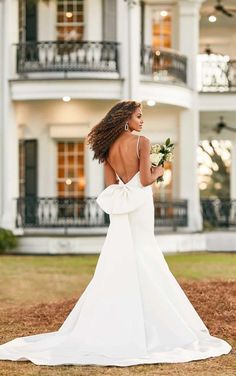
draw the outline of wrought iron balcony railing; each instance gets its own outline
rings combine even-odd
[[[198,56],[198,85],[199,91],[206,92],[221,92],[236,91],[236,60],[230,60],[229,56],[210,54],[211,55],[203,54]]]
[[[16,199],[16,227],[25,228],[46,228],[57,227],[61,228],[74,227],[101,227],[108,226],[109,222],[109,216],[101,210],[97,203],[95,197],[77,198],[49,198],[42,197],[38,198],[20,198]],[[187,226],[187,200],[175,200],[177,201],[165,202],[155,201],[155,225],[158,227],[171,227],[175,229],[179,227]]]
[[[173,201],[154,201],[155,223],[155,227],[171,227],[174,231],[179,227],[186,227],[188,224],[188,204],[187,200],[175,200]]]
[[[17,72],[20,73],[43,72],[107,72],[119,72],[118,62],[119,46],[117,42],[104,42],[82,41],[46,41],[44,42],[31,42],[21,43],[16,45],[17,51]]]
[[[141,74],[149,77],[156,81],[163,82],[173,82],[187,84],[187,58],[179,53],[169,49],[155,49],[150,46],[143,46],[141,50]]]
[[[224,199],[202,199],[201,201],[202,215],[205,227],[209,226],[216,228],[223,228],[221,227],[227,228],[236,226],[236,200]]]

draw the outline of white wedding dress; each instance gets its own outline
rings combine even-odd
[[[140,182],[139,171],[126,185],[119,177],[119,184],[110,185],[98,196],[97,201],[101,208],[110,215],[110,226],[92,279],[76,304],[58,331],[17,338],[0,346],[0,360],[29,360],[38,365],[60,365],[64,364],[85,365],[104,365],[127,366],[140,364],[185,362],[213,357],[229,353],[232,347],[225,341],[212,336],[170,271],[154,236],[154,210],[151,186],[143,187]]]

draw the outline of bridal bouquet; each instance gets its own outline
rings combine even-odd
[[[156,167],[161,165],[164,166],[164,162],[167,161],[172,161],[173,157],[173,155],[172,151],[174,147],[174,146],[173,142],[172,144],[169,137],[165,142],[164,144],[160,145],[161,144],[156,144],[151,146],[150,155],[150,159],[152,167]],[[157,182],[162,181],[164,180],[162,176],[157,179]]]

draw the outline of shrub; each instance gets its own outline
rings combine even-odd
[[[9,249],[15,248],[16,247],[18,243],[17,238],[13,233],[11,230],[0,228],[0,253],[2,253]]]

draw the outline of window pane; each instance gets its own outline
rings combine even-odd
[[[84,156],[82,155],[78,155],[77,158],[77,164],[79,165],[83,165],[84,163]]]
[[[69,167],[68,170],[68,176],[71,178],[75,177],[74,176],[74,165],[73,167]]]
[[[57,186],[58,192],[63,192],[65,189],[65,184],[63,183],[58,183]]]
[[[60,154],[58,156],[58,165],[63,166],[64,164],[64,156]]]
[[[77,146],[78,151],[83,152],[84,150],[84,144],[82,143],[78,143]]]
[[[65,172],[64,168],[59,168],[58,171],[58,178],[64,178],[65,176]]]
[[[64,143],[58,143],[58,151],[60,152],[64,152]]]
[[[68,143],[68,149],[69,153],[71,150],[73,153],[74,149],[74,145],[76,144],[72,143]]]
[[[68,164],[69,166],[73,166],[74,164],[74,156],[68,156]]]

